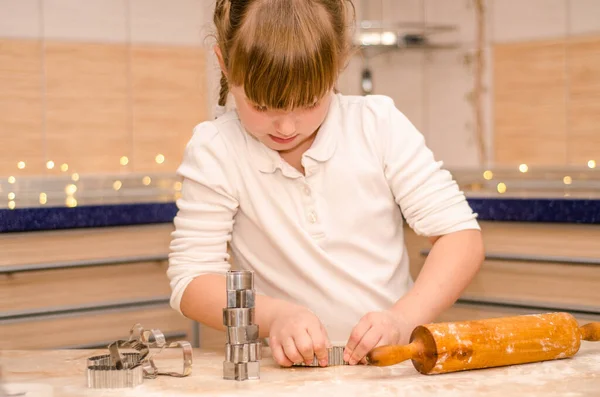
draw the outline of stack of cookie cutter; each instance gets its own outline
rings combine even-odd
[[[252,271],[240,270],[227,271],[226,277],[227,299],[227,307],[223,309],[223,323],[226,328],[225,359],[223,363],[223,378],[229,380],[235,380],[239,381],[260,379],[260,365],[262,344],[259,338],[259,328],[255,321],[255,302],[254,275]]]
[[[177,341],[168,344],[162,332],[158,329],[146,330],[139,324],[135,324],[131,329],[129,339],[115,341],[108,345],[109,354],[93,356],[87,359],[87,382],[88,388],[131,388],[142,384],[145,379],[153,379],[160,375],[176,377],[186,377],[192,373],[192,345],[186,341]],[[154,363],[154,358],[164,350],[170,348],[181,348],[183,353],[183,369],[181,373],[175,372],[161,372]],[[121,349],[133,349],[135,352],[121,352]],[[156,352],[150,349],[159,349]]]
[[[327,367],[332,366],[349,365],[349,363],[343,359],[344,352],[345,346],[334,346],[329,348],[328,349],[328,362]],[[317,357],[315,356],[312,362],[308,364],[304,363],[296,363],[292,366],[309,367],[320,367]]]

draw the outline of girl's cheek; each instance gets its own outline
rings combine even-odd
[[[258,136],[262,136],[270,133],[269,129],[270,121],[269,119],[260,115],[255,115],[249,112],[244,115],[244,123],[246,127],[253,135]]]

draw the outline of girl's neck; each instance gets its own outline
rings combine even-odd
[[[306,172],[302,164],[302,157],[305,152],[311,147],[316,137],[318,130],[317,131],[308,137],[308,138],[292,149],[283,151],[278,151],[283,160],[303,174]]]

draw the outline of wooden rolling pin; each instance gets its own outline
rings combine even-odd
[[[520,364],[566,358],[575,355],[579,350],[581,340],[592,341],[600,341],[600,323],[590,323],[580,328],[574,317],[566,312],[552,313],[488,319],[476,321],[451,322],[423,325],[416,327],[410,336],[410,345],[389,345],[377,347],[370,351],[366,357],[369,365],[384,366],[392,365],[411,359],[414,367],[422,374],[439,374],[467,370]]]

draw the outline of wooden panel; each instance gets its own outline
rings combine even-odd
[[[131,327],[136,323],[140,323],[145,329],[157,328],[166,333],[181,331],[187,332],[185,340],[191,341],[191,330],[192,322],[168,307],[140,309],[124,311],[57,318],[53,318],[0,324],[0,349],[38,349],[55,348],[94,343],[110,342],[119,339],[128,339]]]
[[[600,225],[592,225],[562,224],[505,222],[480,222],[482,230],[487,253],[508,253],[528,255],[561,256],[580,258],[600,258],[600,245],[596,242],[600,241]]]
[[[0,266],[70,261],[86,259],[117,258],[125,256],[148,255],[159,255],[168,253],[171,238],[170,234],[173,230],[173,224],[150,225],[76,230],[0,234]]]
[[[3,148],[0,157],[0,176],[38,174],[44,171],[42,123],[42,99],[41,42],[36,40],[20,40],[0,39],[0,148]],[[27,166],[23,169],[18,169],[16,164],[20,161],[24,161]]]
[[[565,165],[567,153],[566,104],[565,41],[544,41],[531,43],[499,44],[494,46],[493,82],[495,99],[494,106],[494,136],[495,164],[500,165],[515,165],[523,163],[531,165]]]
[[[485,298],[493,300],[513,300],[533,305],[542,304],[576,307],[584,306],[595,307],[600,311],[600,266],[571,265],[544,263],[511,262],[486,260],[482,268],[471,283],[462,294],[471,298]]]
[[[572,39],[568,44],[569,88],[570,95],[568,104],[569,116],[569,162],[574,165],[585,166],[589,160],[593,159],[600,163],[600,37]]]
[[[486,260],[482,268],[465,291],[464,295],[475,298],[525,301],[534,304],[549,304],[579,306],[591,306],[600,308],[600,290],[595,286],[600,285],[600,266],[592,266],[555,263],[535,263],[520,261]],[[590,258],[600,258],[600,247],[597,243],[600,239],[600,227],[596,225],[551,225],[547,224],[487,222],[483,221],[481,225],[487,255],[496,254],[557,257]],[[426,259],[419,253],[424,249],[431,248],[425,239],[416,235],[407,226],[405,231],[408,250],[411,261],[411,274],[416,278]]]
[[[122,155],[130,156],[131,142],[128,113],[128,47],[124,44],[104,44],[47,42],[45,48],[45,62],[47,106],[47,138],[48,160],[53,160],[58,167],[63,163],[69,164],[69,172],[116,172],[123,169],[119,162]],[[57,166],[53,173],[61,173]]]
[[[166,262],[157,262],[107,266],[18,273],[7,275],[0,275],[0,311],[27,310],[50,308],[61,306],[77,306],[138,299],[162,297],[169,296],[171,292],[166,272],[168,266]]]
[[[596,242],[600,240],[600,226],[596,225],[561,224],[480,221],[485,247],[487,254],[509,254],[535,256],[566,257],[595,259],[600,257],[600,245]],[[416,235],[407,225],[404,230],[406,242],[411,263],[412,272],[418,273],[422,265],[423,259],[420,255],[421,250],[432,248],[426,238]]]
[[[202,49],[195,47],[148,47],[139,45],[132,48],[132,85],[133,107],[134,163],[135,171],[161,171],[172,172],[179,166],[185,146],[191,137],[194,126],[206,119],[208,114],[205,102],[206,93],[205,72],[205,54]],[[164,155],[164,161],[161,165],[155,161],[157,154]]]
[[[546,310],[539,310],[519,309],[482,305],[467,305],[458,303],[441,314],[436,320],[436,322],[462,321],[486,319],[488,318],[509,317],[521,315],[542,313],[549,312]],[[600,321],[600,315],[596,316],[590,315],[581,315],[577,314],[575,317],[581,325],[591,322],[595,322]]]

